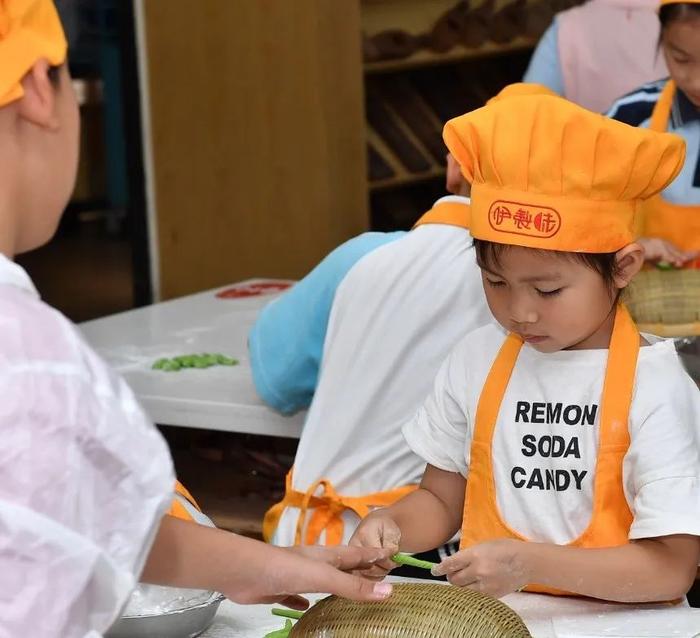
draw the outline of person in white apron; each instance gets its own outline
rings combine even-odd
[[[700,393],[679,362],[672,343],[640,335],[619,295],[643,265],[643,249],[634,240],[633,221],[641,203],[662,190],[679,173],[684,157],[684,142],[677,136],[630,127],[583,109],[559,97],[535,95],[495,103],[446,123],[444,139],[472,186],[470,221],[487,300],[497,322],[467,334],[454,349],[436,377],[433,392],[403,430],[408,443],[428,464],[419,489],[391,506],[368,514],[350,543],[416,552],[441,542],[461,528],[461,550],[434,569],[455,584],[500,596],[523,589],[556,595],[579,595],[624,602],[663,601],[681,598],[692,584],[700,555]],[[374,567],[370,575],[381,576],[383,565]]]
[[[649,259],[655,261],[665,261],[677,267],[700,268],[700,153],[700,2],[693,0],[683,3],[664,0],[659,9],[661,28],[660,44],[666,61],[670,77],[645,86],[618,100],[608,112],[608,116],[632,125],[645,127],[655,131],[669,131],[682,136],[686,141],[687,155],[683,169],[677,179],[661,193],[646,203],[639,230]]]
[[[391,591],[390,584],[377,591],[374,583],[340,571],[387,558],[388,552],[357,553],[355,548],[280,548],[163,514],[171,503],[176,514],[198,519],[188,500],[172,502],[175,479],[166,442],[138,404],[127,384],[87,345],[76,326],[41,300],[28,274],[12,260],[16,255],[36,248],[51,240],[73,188],[78,163],[79,112],[66,61],[67,42],[52,0],[4,0],[0,2],[0,300],[0,433],[0,636],[23,638],[98,638],[110,627],[139,579],[156,584],[217,590],[240,602],[281,602],[302,608],[308,604],[297,592],[337,590],[339,594],[364,600],[384,599]]]

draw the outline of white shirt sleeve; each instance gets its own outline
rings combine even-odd
[[[464,342],[460,342],[442,365],[436,377],[433,390],[413,419],[404,426],[403,434],[410,448],[429,464],[446,471],[457,472],[467,478],[471,438],[471,421],[469,413],[467,397],[469,388],[465,361],[469,360],[464,351]]]
[[[629,535],[630,539],[650,538],[676,534],[690,534],[700,536],[700,455],[698,445],[700,429],[700,395],[699,390],[679,365],[656,371],[653,385],[642,380],[636,391],[638,397],[647,396],[640,401],[641,415],[633,414],[630,447],[624,461],[625,487],[635,517]]]
[[[78,344],[80,357],[66,357],[65,361],[30,360],[0,367],[3,400],[0,405],[0,604],[0,637],[31,636],[66,638],[100,635],[113,623],[137,581],[162,515],[168,508],[175,476],[165,441],[143,413],[125,383],[109,371],[96,356]]]

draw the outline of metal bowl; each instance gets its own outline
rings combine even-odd
[[[122,616],[110,629],[105,635],[105,638],[194,638],[206,630],[212,622],[222,601],[225,597],[217,593],[213,593],[209,600],[197,605],[178,610],[163,613],[132,616]]]

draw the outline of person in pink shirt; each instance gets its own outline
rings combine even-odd
[[[347,548],[277,548],[230,533],[165,516],[171,500],[175,478],[167,445],[146,417],[126,384],[87,346],[73,323],[41,301],[28,275],[12,261],[14,256],[42,245],[51,239],[73,188],[78,163],[79,113],[66,64],[66,41],[52,0],[0,0],[0,308],[0,433],[0,636],[55,638],[99,637],[113,623],[138,580],[155,584],[217,590],[240,603],[277,601],[302,609],[308,604],[298,593],[326,590],[360,600],[384,599],[392,589],[343,572],[386,559],[388,553]]]
[[[657,14],[657,0],[590,0],[583,4],[559,13],[538,44],[522,81],[542,84],[571,101],[596,112],[605,112],[616,99],[643,84],[660,79],[668,75],[663,55],[658,54],[658,46],[660,29]]]

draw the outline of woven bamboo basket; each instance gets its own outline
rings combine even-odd
[[[520,617],[504,603],[487,595],[469,589],[431,583],[394,584],[393,594],[385,601],[366,603],[359,603],[332,596],[320,601],[299,620],[290,633],[290,638],[531,638],[531,635]]]
[[[630,284],[625,301],[640,330],[664,337],[700,336],[700,269],[666,270],[651,269],[640,272]]]

